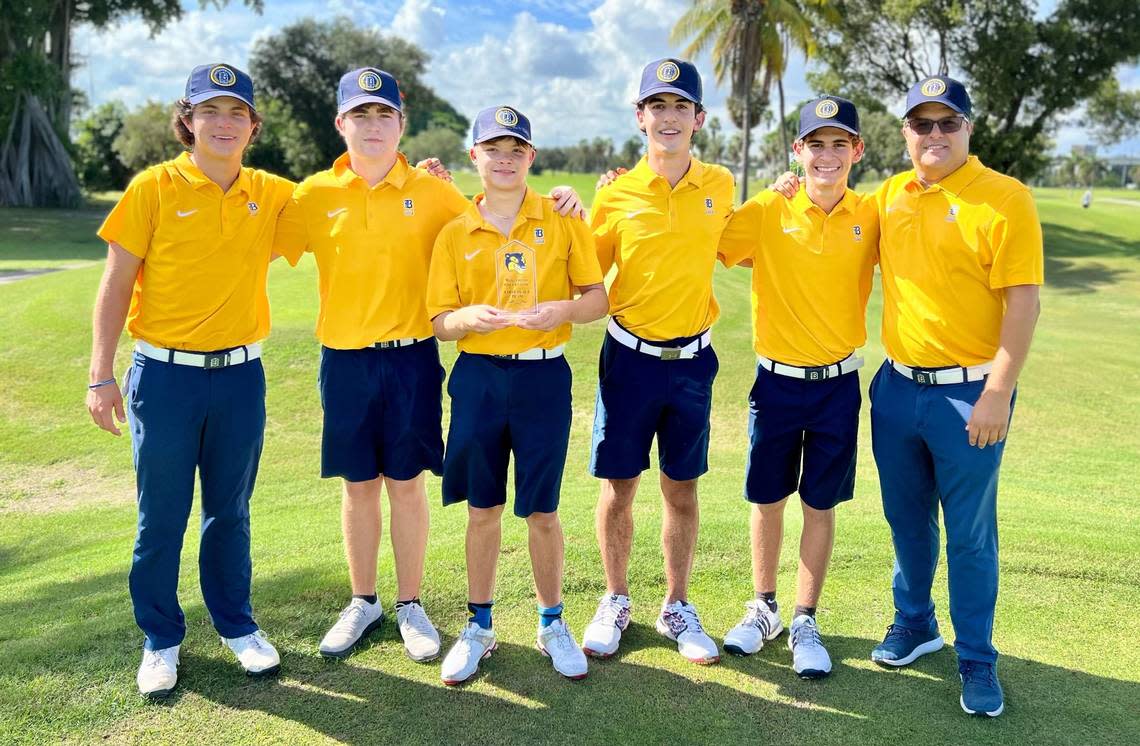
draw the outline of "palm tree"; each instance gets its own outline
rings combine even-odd
[[[786,70],[788,48],[794,46],[811,55],[815,48],[811,26],[807,18],[808,10],[824,10],[830,8],[830,0],[694,0],[693,5],[675,24],[671,37],[674,44],[690,40],[682,54],[694,57],[711,48],[715,76],[719,84],[729,83],[731,95],[741,102],[741,160],[742,166],[741,195],[742,201],[748,197],[749,152],[751,144],[751,130],[757,118],[754,108],[758,98],[766,104],[771,82],[776,80],[780,98],[780,122],[784,117],[783,76]],[[782,133],[784,146],[787,152],[786,133]]]

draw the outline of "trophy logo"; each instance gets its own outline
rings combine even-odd
[[[537,312],[537,271],[535,251],[518,240],[512,240],[497,250],[495,255],[496,267],[496,308],[509,314],[518,315],[532,314]]]

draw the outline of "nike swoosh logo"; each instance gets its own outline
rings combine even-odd
[[[347,211],[348,208],[342,207],[327,212],[327,217],[330,218],[334,217],[339,214]]]
[[[196,213],[199,209],[194,209],[186,211],[177,210],[176,213],[178,217],[186,217]]]
[[[627,219],[632,219],[646,210],[636,210],[634,211],[627,212]]]
[[[464,258],[469,261],[472,259],[482,251],[482,249],[479,249],[473,252],[464,254]]]
[[[788,234],[802,230],[798,227],[793,227],[791,228],[784,228],[782,229],[784,234]]]

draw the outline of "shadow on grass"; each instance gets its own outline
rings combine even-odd
[[[1092,231],[1076,230],[1069,226],[1052,223],[1043,223],[1045,250],[1045,270],[1046,285],[1077,293],[1093,292],[1099,287],[1117,282],[1128,270],[1088,260],[1096,258],[1110,259],[1127,257],[1140,258],[1140,242],[1124,240],[1118,236]]]

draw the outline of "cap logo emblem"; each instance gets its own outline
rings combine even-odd
[[[946,84],[942,79],[936,78],[932,78],[923,83],[920,89],[922,94],[928,97],[934,97],[940,95],[945,92],[947,88]]]
[[[834,100],[826,99],[819,102],[815,108],[815,112],[816,116],[826,119],[835,117],[839,110],[839,106]]]
[[[512,109],[504,107],[497,110],[495,114],[495,121],[499,124],[506,127],[513,127],[517,125],[519,121],[518,114]]]
[[[358,84],[361,90],[368,92],[372,92],[378,90],[382,87],[382,78],[375,70],[366,70],[358,76]]]
[[[670,60],[661,63],[657,69],[656,76],[660,82],[670,83],[676,81],[680,76],[681,72],[679,66],[676,62]]]
[[[228,67],[223,65],[217,65],[210,70],[209,75],[210,80],[216,85],[223,87],[231,87],[235,85],[237,81],[237,77],[234,71]]]

